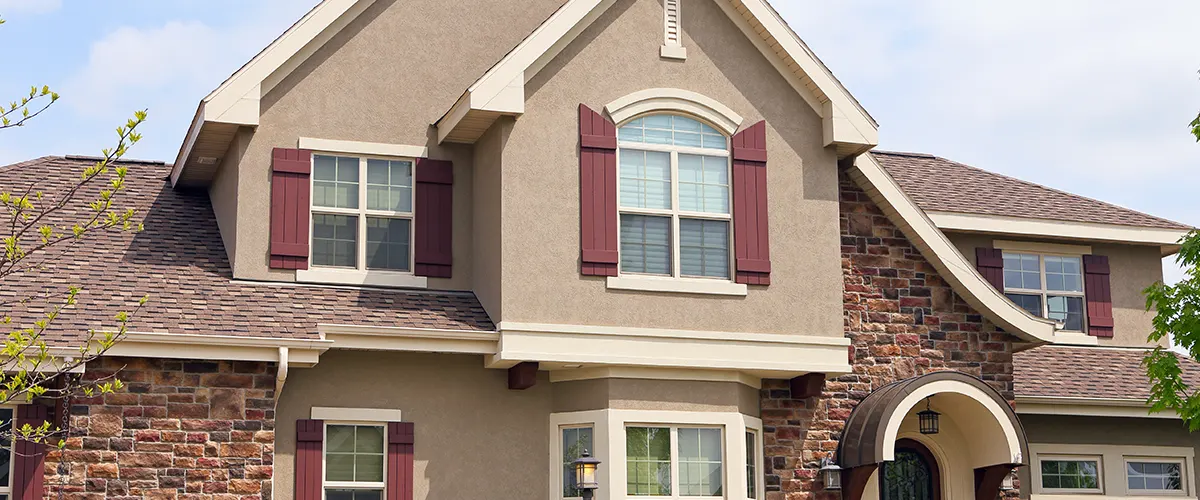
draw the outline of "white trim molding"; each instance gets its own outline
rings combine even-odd
[[[849,340],[843,337],[825,337],[798,335],[676,330],[661,329],[520,323],[504,321],[497,325],[501,338],[498,352],[487,358],[486,365],[493,368],[507,368],[521,362],[531,361],[577,365],[584,368],[604,366],[625,366],[663,368],[701,368],[709,370],[736,371],[760,378],[788,378],[814,372],[837,375],[851,372],[847,357]]]
[[[423,146],[380,143],[300,137],[298,141],[298,148],[319,152],[342,153],[391,157],[411,158],[415,159],[428,157],[428,148]]]
[[[744,120],[742,116],[716,100],[695,92],[674,88],[655,88],[638,91],[614,100],[605,106],[605,110],[615,123],[619,125],[639,115],[662,111],[689,114],[709,122],[731,136],[735,134]]]
[[[296,282],[307,283],[342,285],[424,289],[428,287],[428,278],[405,272],[327,268],[313,267],[309,269],[296,270]]]
[[[1198,495],[1194,484],[1195,472],[1195,449],[1187,446],[1156,446],[1097,444],[1058,444],[1030,443],[1030,474],[1032,499],[1051,500],[1078,500],[1104,498],[1120,498],[1126,500],[1144,500],[1168,498],[1193,499]],[[1100,491],[1092,493],[1047,491],[1042,488],[1040,465],[1041,459],[1052,460],[1094,460],[1099,461]],[[1129,494],[1126,465],[1127,461],[1172,461],[1184,463],[1182,475],[1184,491],[1173,494],[1168,492],[1157,494],[1151,493]]]
[[[988,464],[1001,463],[1022,463],[1022,454],[1019,434],[1010,417],[994,398],[977,387],[955,380],[940,380],[920,386],[906,395],[896,406],[891,415],[887,417],[883,438],[883,443],[893,443],[897,440],[901,425],[911,409],[924,400],[934,395],[953,394],[964,396],[981,406],[991,416],[991,420],[999,429],[1003,436],[1003,447],[991,446],[977,451],[990,455],[986,457],[974,456],[975,462]],[[895,446],[885,446],[883,456],[885,461],[894,461]],[[976,440],[980,445],[983,438],[976,436]],[[997,444],[990,441],[987,444]]]
[[[563,6],[469,87],[460,98],[436,123],[439,142],[474,143],[499,116],[521,116],[524,112],[525,84],[540,72],[542,68],[613,4],[615,0],[568,0]],[[866,151],[878,143],[878,126],[870,116],[775,12],[765,0],[739,0],[737,7],[732,0],[714,0],[741,29],[823,120],[825,145],[837,145],[839,157]]]
[[[338,349],[416,352],[434,352],[464,354],[482,354],[489,355],[497,352],[500,339],[499,333],[484,331],[429,329],[394,327],[330,324],[317,324],[317,330]]]
[[[707,279],[698,279],[626,275],[607,278],[607,289],[687,294],[742,296],[748,295],[748,285],[725,280]]]
[[[686,369],[612,366],[612,367],[550,369],[550,382],[565,382],[582,380],[605,379],[680,380],[691,381],[724,382],[735,382],[760,390],[762,386],[762,379],[739,372],[699,369]]]
[[[682,0],[663,0],[664,12],[664,44],[660,50],[660,56],[665,58],[682,60],[686,60],[687,56],[687,50],[682,44]]]
[[[1039,343],[1054,343],[1056,334],[1056,323],[1050,320],[1035,317],[1019,307],[992,286],[958,250],[926,214],[900,188],[896,182],[870,154],[858,157],[849,172],[851,177],[902,231],[943,278],[973,307],[994,323],[1024,340]]]
[[[312,407],[310,419],[343,422],[368,422],[372,423],[389,422],[402,422],[402,410],[394,409],[355,408],[321,407]]]
[[[1018,396],[1014,399],[1016,403],[1015,410],[1018,414],[1049,415],[1064,415],[1098,417],[1121,417],[1167,419],[1180,419],[1175,411],[1150,412],[1150,407],[1145,400],[1139,399],[1074,398],[1070,397],[1044,396]]]
[[[1138,227],[1121,225],[1074,222],[1006,216],[983,215],[937,211],[929,211],[928,216],[938,228],[948,231],[973,232],[981,233],[1103,241],[1162,246],[1165,250],[1176,251],[1180,239],[1187,234],[1188,230]]]
[[[106,356],[117,356],[180,359],[200,359],[242,361],[260,361],[279,362],[281,346],[289,349],[288,362],[291,367],[308,367],[316,365],[320,355],[331,347],[333,343],[327,340],[312,340],[258,337],[224,336],[220,335],[129,332],[125,338],[106,352]]]
[[[1077,256],[1088,255],[1092,255],[1092,247],[1087,245],[1079,245],[1037,242],[998,240],[993,240],[993,247],[998,249],[1015,252],[1021,252],[1043,254],[1055,254]]]

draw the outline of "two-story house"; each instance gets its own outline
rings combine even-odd
[[[69,423],[71,436],[60,451],[22,442],[3,493],[15,497],[333,500],[480,498],[557,500],[581,496],[570,464],[585,451],[599,460],[598,499],[947,499],[1097,493],[1113,497],[1195,493],[1194,440],[1175,419],[1147,416],[1138,361],[1150,326],[1137,292],[1161,277],[1160,260],[1189,227],[924,155],[876,152],[878,125],[764,0],[406,0],[325,0],[201,101],[174,163],[131,162],[130,198],[141,207],[146,231],[102,240],[104,251],[78,258],[49,281],[65,284],[89,275],[102,282],[77,314],[58,321],[53,341],[64,346],[115,308],[150,293],[129,337],[84,374],[94,378],[120,371],[129,391],[78,402],[52,415]],[[3,167],[2,188],[67,182],[88,159],[56,156]],[[16,409],[17,423],[47,418],[47,409],[30,404]]]

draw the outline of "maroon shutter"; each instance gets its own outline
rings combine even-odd
[[[44,491],[44,463],[46,447],[45,443],[36,443],[23,440],[17,440],[13,448],[13,473],[12,482],[13,500],[42,500]],[[48,407],[40,405],[19,405],[16,411],[15,425],[19,428],[27,424],[34,428],[41,427],[48,417]]]
[[[453,164],[449,161],[422,158],[417,160],[415,176],[416,183],[415,194],[415,275],[439,278],[451,278],[452,271]]]
[[[1084,255],[1083,260],[1084,280],[1087,309],[1088,332],[1091,336],[1110,338],[1114,336],[1114,326],[1111,294],[1109,261],[1107,256],[1095,255]]]
[[[732,137],[733,168],[733,217],[736,273],[735,282],[753,285],[769,285],[771,268],[769,246],[769,228],[766,171],[767,161],[766,136],[766,121],[760,121]]]
[[[390,422],[388,426],[388,447],[386,487],[387,500],[413,500],[413,476],[414,423],[408,422]]]
[[[580,118],[580,197],[581,219],[581,274],[591,276],[617,276],[618,253],[617,242],[618,223],[616,202],[617,178],[616,153],[617,144],[615,124],[582,103],[579,108]]]
[[[976,249],[976,266],[979,273],[998,291],[1004,292],[1003,256],[1003,251],[1000,249],[986,248],[981,247]]]
[[[324,425],[323,420],[313,420],[301,419],[296,421],[296,436],[295,469],[293,473],[295,477],[295,491],[293,496],[294,500],[322,500],[323,469],[322,456]]]
[[[269,267],[273,269],[307,269],[309,252],[309,227],[311,151],[298,149],[274,148],[272,166],[270,232],[270,260]]]

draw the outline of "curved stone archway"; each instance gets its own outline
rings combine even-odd
[[[1001,482],[1011,469],[1024,465],[1024,457],[1028,456],[1028,445],[1022,426],[1006,400],[994,389],[978,379],[959,372],[943,371],[896,382],[875,391],[860,403],[852,413],[843,432],[838,454],[838,463],[843,469],[844,499],[859,500],[876,470],[884,463],[894,460],[896,444],[903,425],[911,425],[912,415],[922,401],[933,396],[938,403],[938,411],[972,439],[949,441],[941,446],[958,447],[955,451],[965,458],[964,463],[958,465],[974,472],[973,488],[977,498],[995,499]]]

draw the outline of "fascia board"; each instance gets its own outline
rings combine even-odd
[[[1167,246],[1177,245],[1182,237],[1186,236],[1187,230],[1167,229],[1051,220],[938,211],[930,211],[928,216],[940,229],[954,231],[1050,237]]]

